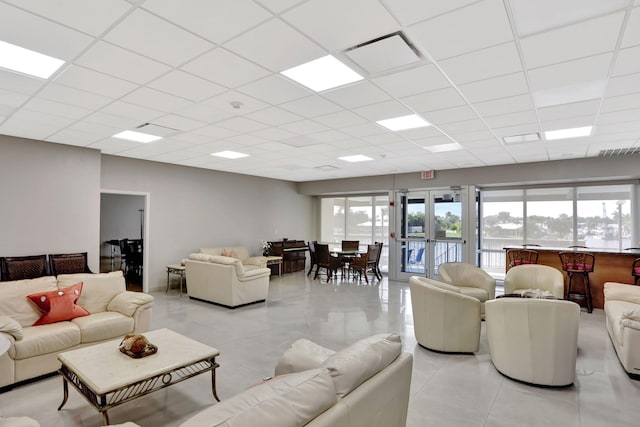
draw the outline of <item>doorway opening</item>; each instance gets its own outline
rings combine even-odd
[[[122,270],[126,279],[127,290],[134,291],[147,291],[147,273],[146,268],[148,257],[148,233],[149,197],[148,193],[139,193],[102,190],[101,194],[100,215],[100,272],[108,272],[118,270]]]

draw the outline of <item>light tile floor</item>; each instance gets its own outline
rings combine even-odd
[[[483,328],[480,350],[476,355],[449,355],[432,352],[417,345],[414,337],[408,284],[384,280],[368,286],[354,282],[330,282],[309,280],[302,272],[272,278],[268,302],[232,310],[178,296],[178,291],[156,292],[152,328],[168,327],[219,349],[218,394],[224,400],[272,373],[277,360],[295,339],[304,337],[330,348],[339,349],[361,338],[377,333],[395,331],[402,335],[404,350],[414,353],[414,364],[407,426],[636,426],[640,417],[640,381],[630,380],[620,366],[605,329],[603,310],[596,310],[591,314],[581,312],[577,381],[572,387],[557,389],[532,387],[502,377],[491,364]],[[62,379],[53,376],[0,394],[0,416],[27,415],[37,419],[43,427],[99,426],[102,421],[99,415],[73,388],[64,410],[56,410],[62,398]],[[200,410],[214,403],[208,375],[201,375],[108,411],[113,424],[131,420],[144,427],[175,426]]]

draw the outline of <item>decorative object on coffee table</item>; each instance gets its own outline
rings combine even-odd
[[[140,358],[155,354],[158,350],[157,346],[150,343],[144,335],[136,334],[127,334],[121,342],[119,348],[121,352],[133,358]]]

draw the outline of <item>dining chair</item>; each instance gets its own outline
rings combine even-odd
[[[314,277],[315,280],[318,276],[321,268],[324,268],[327,276],[327,281],[337,274],[337,270],[342,267],[341,262],[339,258],[331,255],[328,244],[316,244],[315,247],[318,264]]]
[[[308,245],[310,256],[310,264],[311,264],[308,272],[307,275],[308,276],[310,275],[314,267],[318,268],[318,261],[317,257],[316,250],[317,241],[313,241],[308,243]]]
[[[86,251],[81,253],[55,254],[49,254],[49,267],[51,275],[86,273],[92,273],[88,266],[88,255]]]
[[[2,281],[9,281],[31,279],[49,275],[48,268],[47,257],[45,253],[44,255],[3,257],[0,267],[2,271]]]

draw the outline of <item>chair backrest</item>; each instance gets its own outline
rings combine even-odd
[[[562,268],[564,271],[573,273],[576,272],[586,273],[594,271],[595,257],[593,254],[587,252],[573,251],[566,251],[558,253],[561,262]]]
[[[488,299],[495,299],[495,293],[496,283],[495,279],[482,269],[472,264],[464,263],[450,262],[448,263],[443,263],[438,266],[438,276],[440,281],[457,286],[474,287],[483,289],[487,291]]]
[[[528,249],[507,249],[507,262],[509,267],[512,267],[525,264],[537,264],[539,253],[536,251]]]
[[[329,257],[330,257],[330,253],[328,244],[323,244],[317,243],[319,244],[315,244],[316,258],[319,264],[328,264],[330,260]]]
[[[342,240],[342,244],[341,246],[343,251],[352,250],[356,250],[356,252],[359,248],[359,240]]]
[[[379,265],[380,260],[383,248],[383,242],[375,242],[376,246],[377,244],[379,248],[378,250],[377,255],[376,265]]]
[[[381,247],[380,245],[376,244],[371,244],[367,246],[367,263],[371,265],[376,265],[376,264],[380,257]]]
[[[58,254],[49,254],[49,264],[51,275],[86,273],[92,273],[88,266],[88,255],[86,251],[82,253]]]
[[[122,239],[118,241],[121,255],[122,256],[126,257],[128,255],[129,251],[129,247],[128,240],[126,239]]]
[[[560,299],[564,298],[564,278],[562,272],[556,268],[544,265],[534,264],[514,266],[508,270],[505,276],[504,283],[504,294],[520,293],[519,291],[534,289],[551,292],[556,298]]]
[[[0,267],[2,271],[2,281],[9,281],[31,279],[49,275],[48,269],[47,256],[46,255],[7,257],[3,258]]]

